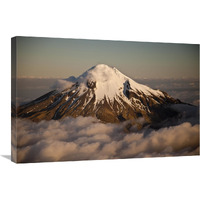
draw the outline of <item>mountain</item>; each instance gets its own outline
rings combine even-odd
[[[62,90],[56,89],[24,105],[19,106],[17,110],[17,116],[23,118],[27,118],[33,121],[49,120],[53,119],[58,120],[62,119],[68,116],[76,117],[81,116],[90,116],[95,117],[101,121],[107,123],[117,123],[128,120],[132,120],[133,121],[143,117],[148,124],[153,124],[178,115],[177,111],[171,109],[170,105],[183,103],[179,100],[173,98],[165,92],[159,90],[155,90],[136,82],[123,74],[114,67],[110,67],[104,64],[100,64],[91,68],[77,78],[73,77],[69,77],[68,79],[62,80],[63,88]]]

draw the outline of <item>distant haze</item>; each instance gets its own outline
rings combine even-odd
[[[150,78],[154,79],[171,78],[177,79],[178,78],[198,78],[199,74],[199,45],[191,44],[179,44],[157,43],[139,42],[117,41],[92,40],[70,39],[42,38],[32,37],[17,37],[17,76],[27,78],[33,77],[36,78],[66,78],[70,76],[78,76],[91,67],[97,64],[104,63],[111,66],[115,66],[119,70],[126,75],[132,78]]]

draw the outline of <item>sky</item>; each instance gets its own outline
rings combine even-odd
[[[76,77],[80,75],[93,66],[99,64],[105,64],[116,67],[119,70],[126,75],[132,78],[150,78],[154,79],[159,78],[199,78],[199,45],[193,44],[152,43],[148,42],[111,41],[101,40],[66,39],[56,38],[23,37],[17,37],[17,76],[29,78],[31,77],[38,78],[66,78],[72,75]]]

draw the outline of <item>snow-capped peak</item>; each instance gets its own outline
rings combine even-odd
[[[83,80],[87,80],[99,82],[100,83],[108,81],[112,79],[117,78],[117,73],[115,73],[119,70],[116,70],[116,68],[108,66],[108,65],[103,64],[99,64],[95,66],[94,66],[78,77],[79,82],[80,81]]]
[[[94,66],[85,72],[77,78],[77,83],[79,84],[80,88],[80,94],[87,89],[89,85],[90,86],[94,88],[96,97],[96,101],[100,101],[101,100],[105,97],[110,99],[111,100],[117,95],[122,97],[126,95],[124,95],[124,90],[129,89],[135,92],[139,91],[139,92],[143,93],[148,96],[156,95],[157,96],[163,96],[162,92],[158,90],[154,90],[144,85],[137,83],[130,78],[121,73],[121,72],[114,67],[111,67],[107,65],[103,64],[99,64],[95,66]]]

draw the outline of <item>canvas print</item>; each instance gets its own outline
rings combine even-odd
[[[199,44],[191,44],[160,43],[142,42],[74,39],[29,37],[15,37],[11,39],[12,45],[12,100],[11,104],[12,132],[11,156],[13,161],[18,163],[62,161],[94,160],[175,156],[186,156],[199,155]]]

